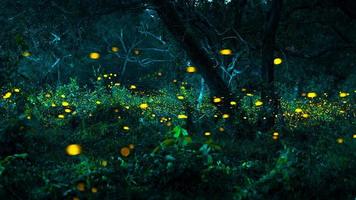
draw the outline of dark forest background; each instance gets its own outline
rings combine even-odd
[[[352,0],[61,0],[1,0],[0,5],[0,199],[7,199],[352,199],[356,198],[356,134],[355,130],[356,54],[356,1]]]

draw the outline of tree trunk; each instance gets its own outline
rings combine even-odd
[[[200,43],[200,37],[196,33],[193,27],[183,21],[180,16],[177,10],[176,6],[173,1],[167,0],[152,0],[152,4],[156,7],[157,12],[164,23],[168,29],[176,39],[183,47],[192,60],[192,62],[198,67],[198,71],[205,80],[210,90],[211,94],[215,96],[229,98],[230,94],[231,95],[227,85],[221,77],[220,78],[218,67],[213,59],[209,55],[202,47]]]
[[[275,79],[274,72],[274,62],[273,64],[275,46],[276,34],[280,18],[283,0],[273,0],[272,4],[265,23],[263,40],[262,51],[262,73],[264,84],[262,90],[262,99],[265,104],[265,114],[267,115],[265,120],[263,120],[262,126],[264,130],[269,130],[274,127],[275,123],[275,116],[278,112],[279,108],[278,95],[276,92],[274,84]]]

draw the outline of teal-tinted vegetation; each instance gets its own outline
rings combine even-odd
[[[249,0],[220,1],[216,0],[163,0],[101,1],[95,0],[73,1],[15,1],[5,0],[0,6],[0,20],[2,25],[0,50],[0,199],[262,199],[356,199],[356,123],[355,116],[356,82],[355,71],[356,50],[355,3],[351,1],[313,0],[273,0],[269,1]]]

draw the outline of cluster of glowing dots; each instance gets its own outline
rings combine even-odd
[[[272,137],[275,141],[276,140],[279,138],[279,133],[278,132],[274,132],[272,135]]]
[[[195,73],[197,71],[196,67],[192,66],[188,66],[187,68],[186,66],[186,72],[189,73]]]
[[[296,108],[295,111],[297,114],[301,114],[302,117],[306,119],[310,117],[311,116],[307,113],[304,113],[303,109],[299,108]]]
[[[64,111],[66,113],[70,113],[73,111],[69,108],[67,107],[70,106],[69,102],[65,101],[64,101],[61,103],[64,108],[65,106]],[[60,119],[64,119],[65,117],[65,115],[63,114],[59,114],[56,116]],[[52,107],[56,107],[56,104],[52,103],[51,105]],[[63,96],[65,97],[64,94]]]
[[[225,55],[223,56],[230,55],[232,54],[232,50],[230,49],[222,49],[219,51],[220,55]]]
[[[8,99],[12,96],[12,92],[6,92],[3,96],[2,98],[4,99]],[[15,88],[14,87],[13,92],[18,93],[20,93],[21,90],[19,88]]]
[[[3,95],[3,99],[9,99],[12,95],[12,93],[10,92],[8,92]]]
[[[76,188],[78,191],[83,192],[86,190],[86,186],[84,182],[79,182],[78,184],[77,182]],[[93,187],[89,190],[93,193],[97,193],[98,191],[99,190],[95,187]],[[73,200],[79,200],[79,197],[74,197]]]
[[[112,73],[108,74],[103,74],[103,77],[99,76],[97,77],[97,81],[101,81],[103,79],[101,78],[109,79],[109,80],[113,78],[111,77],[117,77],[117,74],[115,73]],[[115,85],[121,85],[119,83],[115,83]]]
[[[339,97],[344,98],[350,95],[349,93],[345,92],[339,92]]]
[[[67,155],[72,156],[76,156],[80,154],[81,154],[82,150],[81,146],[78,144],[71,144],[66,147],[66,151]]]

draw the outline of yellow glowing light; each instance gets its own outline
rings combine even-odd
[[[178,119],[187,119],[189,117],[187,115],[183,114],[179,114],[178,117]]]
[[[232,50],[230,49],[223,49],[218,52],[222,55],[231,55],[232,54]]]
[[[140,53],[140,51],[136,49],[135,51],[134,49],[134,54],[137,55],[141,54]]]
[[[58,117],[60,119],[64,119],[65,117],[65,115],[61,114],[59,114]]]
[[[279,136],[279,133],[278,132],[274,132],[273,135],[274,136]]]
[[[123,126],[123,130],[127,131],[130,130],[129,126]]]
[[[296,108],[295,111],[296,113],[300,113],[304,111],[300,108]]]
[[[95,187],[91,188],[91,190],[92,193],[97,193],[98,191],[99,190]]]
[[[82,192],[85,191],[85,184],[82,182],[81,182],[77,184],[77,190]]]
[[[67,108],[68,109],[63,110],[67,113],[71,113],[72,111],[72,110]]]
[[[254,96],[253,94],[249,93],[247,93],[246,96],[251,96],[249,97]]]
[[[127,147],[123,147],[122,149],[121,147],[120,153],[122,156],[127,157],[130,155],[130,149]]]
[[[230,117],[230,115],[228,114],[223,114],[222,117],[224,119],[226,119]]]
[[[139,105],[140,108],[144,110],[148,108],[148,104],[147,103],[143,103]]]
[[[14,92],[19,93],[20,91],[20,89],[19,88],[15,88],[14,91]]]
[[[3,95],[3,99],[7,99],[11,97],[12,95],[12,93],[10,92],[8,92]]]
[[[263,104],[263,102],[259,100],[258,100],[255,102],[255,106],[262,106]]]
[[[342,138],[337,138],[337,143],[341,144],[344,143],[344,139]]]
[[[273,139],[276,140],[278,139],[278,136],[272,136]]]
[[[215,103],[219,103],[223,100],[221,98],[217,97],[213,99],[213,102]]]
[[[130,85],[130,89],[135,89],[138,88],[134,85]]]
[[[180,95],[176,97],[180,100],[183,100],[184,98],[185,97]]]
[[[101,101],[97,100],[95,103],[98,105],[102,104],[101,103]]]
[[[220,132],[224,132],[222,131],[226,130],[222,127],[220,127],[219,130]]]
[[[232,101],[231,100],[230,105],[235,106],[237,105],[237,102],[236,101]]]
[[[62,106],[69,106],[70,104],[68,102],[64,101],[62,102]]]
[[[305,113],[301,116],[304,118],[309,118],[309,114]]]
[[[50,98],[51,96],[48,92],[45,96],[46,98]]]
[[[307,92],[307,97],[309,98],[313,98],[317,97],[317,93],[313,92],[309,92],[308,94]]]
[[[96,60],[100,58],[100,54],[97,52],[92,52],[89,54],[89,58],[95,60]]]
[[[246,88],[242,88],[241,91],[244,92],[248,90]]]
[[[29,120],[31,120],[31,116],[29,116],[25,117]]]
[[[211,134],[211,132],[204,132],[205,137],[206,136],[210,136]]]
[[[103,160],[99,163],[103,166],[106,167],[108,164],[109,163],[105,160]]]
[[[99,81],[103,79],[99,76],[98,78],[97,76],[97,81]]]
[[[53,107],[56,107],[56,104],[55,103],[51,103],[52,108]]]
[[[339,95],[339,97],[343,98],[349,96],[349,93],[345,92],[340,92]]]
[[[188,66],[186,69],[186,72],[191,73],[195,73],[197,71],[196,67],[192,66]]]
[[[112,53],[113,52],[118,52],[120,49],[118,47],[114,46],[111,48]]]
[[[28,51],[24,51],[22,54],[22,56],[27,57],[31,56],[31,53]]]
[[[283,64],[281,63],[283,62],[281,58],[275,58],[274,60],[274,64],[277,65]]]
[[[81,152],[82,150],[80,145],[78,144],[71,144],[67,146],[66,149],[66,153],[71,156],[75,156],[81,154]]]
[[[66,97],[63,93],[61,96],[61,98],[65,98]]]
[[[353,136],[353,139],[356,139],[356,134],[353,134],[352,138]]]
[[[130,150],[131,148],[131,150],[135,148],[134,144],[129,144],[128,146]]]

